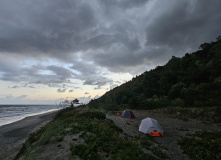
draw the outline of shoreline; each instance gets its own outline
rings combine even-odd
[[[50,113],[56,111],[58,111],[64,108],[56,108],[58,109],[53,109],[39,112],[33,113],[23,114],[25,115],[20,115],[13,117],[6,117],[10,119],[8,122],[6,119],[6,122],[0,122],[0,127],[14,123],[24,119],[28,117],[39,115],[45,114],[46,113]]]
[[[11,157],[12,155],[13,154],[17,154],[17,153],[19,150],[24,141],[28,138],[29,134],[33,132],[46,124],[51,121],[54,117],[59,111],[59,110],[55,111],[54,111],[36,115],[30,116],[15,122],[1,126],[0,127],[0,160],[3,155],[5,157],[8,151],[8,153]]]

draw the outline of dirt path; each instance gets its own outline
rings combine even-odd
[[[107,115],[107,118],[113,120],[117,126],[118,126],[123,129],[123,131],[129,135],[134,137],[137,136],[144,136],[144,134],[138,131],[139,126],[142,119],[149,117],[158,120],[158,121],[165,132],[164,131],[165,136],[163,137],[154,137],[155,140],[161,145],[168,149],[169,150],[167,150],[171,160],[189,160],[188,156],[182,153],[182,151],[178,145],[177,146],[177,142],[179,138],[187,133],[194,133],[195,131],[206,130],[219,130],[220,132],[221,128],[220,125],[216,124],[206,124],[201,122],[197,120],[192,120],[185,121],[178,119],[171,118],[163,115],[164,114],[157,113],[150,111],[144,110],[141,110],[137,111],[133,111],[136,117],[136,119],[126,119],[119,117],[121,116],[113,115]]]

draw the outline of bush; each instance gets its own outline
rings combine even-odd
[[[178,143],[185,154],[189,155],[192,158],[196,160],[206,160],[210,159],[217,160],[221,159],[221,150],[220,146],[221,142],[221,132],[219,131],[198,131],[194,133],[196,134],[189,134],[186,136],[182,137],[182,139],[178,141]]]
[[[154,109],[158,108],[167,107],[170,105],[170,102],[167,97],[164,96],[164,97],[157,98],[159,97],[155,96],[152,98],[145,99],[147,100],[144,102],[146,106],[146,109]]]
[[[106,119],[106,115],[101,112],[95,111],[87,111],[89,112],[84,112],[78,115],[77,117],[84,117],[88,119],[94,119],[95,118],[101,120]]]
[[[91,149],[88,145],[84,144],[79,144],[75,145],[71,144],[70,148],[72,152],[72,155],[77,155],[83,159],[92,160],[99,160],[102,158],[97,154],[97,150],[96,153],[93,149],[92,151]]]
[[[171,105],[174,107],[184,107],[185,105],[183,100],[179,98],[175,98],[177,99],[172,100]]]
[[[70,147],[73,155],[78,155],[82,159],[138,159],[157,159],[149,154],[144,154],[137,144],[128,140],[120,138],[119,133],[123,132],[123,130],[115,125],[113,121],[106,119],[98,119],[103,113],[95,111],[92,112],[87,112],[81,113],[76,116],[75,122],[78,125],[74,125],[73,128],[77,128],[75,127],[78,126],[80,134],[80,138],[84,139],[84,143],[78,144],[71,144]]]

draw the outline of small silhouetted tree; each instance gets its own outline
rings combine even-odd
[[[75,99],[71,101],[71,107],[74,107],[74,104],[79,104],[79,100],[77,99]]]

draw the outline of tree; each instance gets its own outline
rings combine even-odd
[[[182,90],[187,86],[183,83],[182,82],[178,82],[178,83],[172,86],[168,94],[168,95],[170,99],[181,98],[181,94]]]
[[[215,39],[217,39],[217,41],[221,41],[221,36],[219,36]]]
[[[74,107],[74,104],[79,104],[79,100],[77,99],[75,99],[71,101],[71,107]]]

